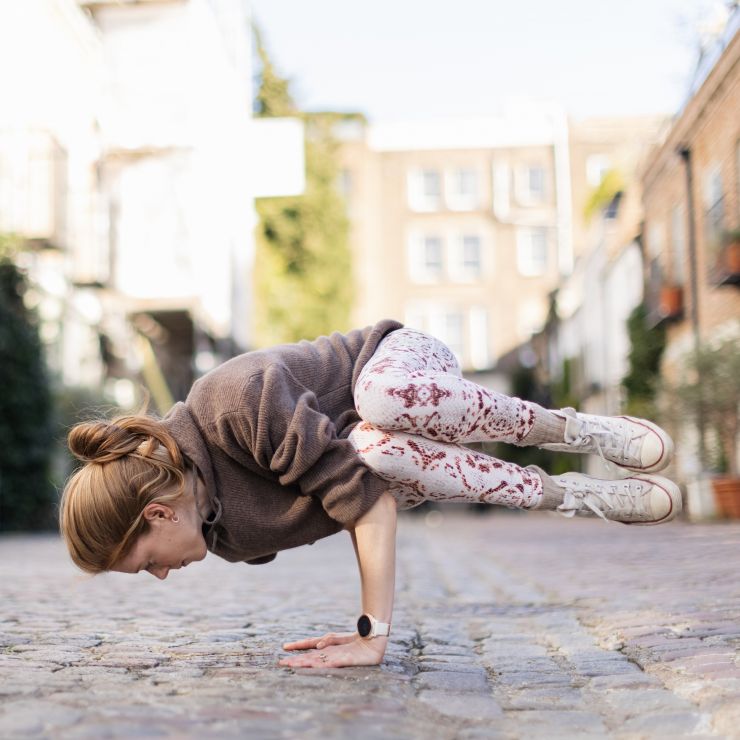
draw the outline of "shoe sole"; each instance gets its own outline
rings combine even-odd
[[[629,416],[620,416],[619,418],[625,419],[633,423],[646,428],[655,433],[658,437],[662,446],[662,453],[657,462],[649,466],[643,467],[634,467],[620,464],[616,462],[612,461],[612,463],[622,468],[642,473],[653,473],[662,470],[668,466],[673,458],[674,446],[672,439],[661,427],[647,420]]]
[[[664,523],[673,519],[682,511],[682,497],[681,492],[678,486],[670,480],[659,476],[632,476],[632,478],[650,483],[664,491],[668,497],[670,502],[670,508],[666,515],[660,519],[648,522],[619,522],[627,525],[636,526],[652,526]]]

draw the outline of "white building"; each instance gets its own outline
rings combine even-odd
[[[249,9],[245,0],[172,0],[168,2],[113,2],[90,0],[30,0],[0,8],[0,63],[20,73],[0,77],[0,231],[11,231],[43,248],[29,256],[50,344],[50,364],[64,384],[92,384],[105,375],[124,404],[132,398],[130,378],[143,376],[161,410],[186,393],[193,378],[227,356],[250,347],[251,267],[254,253],[255,195],[290,195],[303,190],[302,128],[298,121],[251,121],[252,81]],[[28,55],[28,48],[43,49],[43,53]]]

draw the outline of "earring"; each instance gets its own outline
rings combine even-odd
[[[178,523],[179,521],[179,517],[176,515],[175,514],[172,518],[172,522],[174,523]]]

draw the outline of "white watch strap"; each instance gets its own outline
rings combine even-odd
[[[371,630],[370,637],[379,636],[388,636],[390,633],[390,624],[381,622],[374,617],[370,614],[367,614],[371,622],[372,629]]]

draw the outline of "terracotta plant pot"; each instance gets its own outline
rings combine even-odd
[[[712,480],[712,482],[718,513],[723,517],[736,519],[740,518],[740,478],[731,478],[717,478]]]
[[[663,317],[668,318],[677,318],[682,314],[683,304],[683,290],[680,286],[662,285],[660,292],[660,312]]]
[[[723,258],[723,266],[729,275],[734,276],[740,275],[740,241],[734,241],[725,245],[722,256]]]

